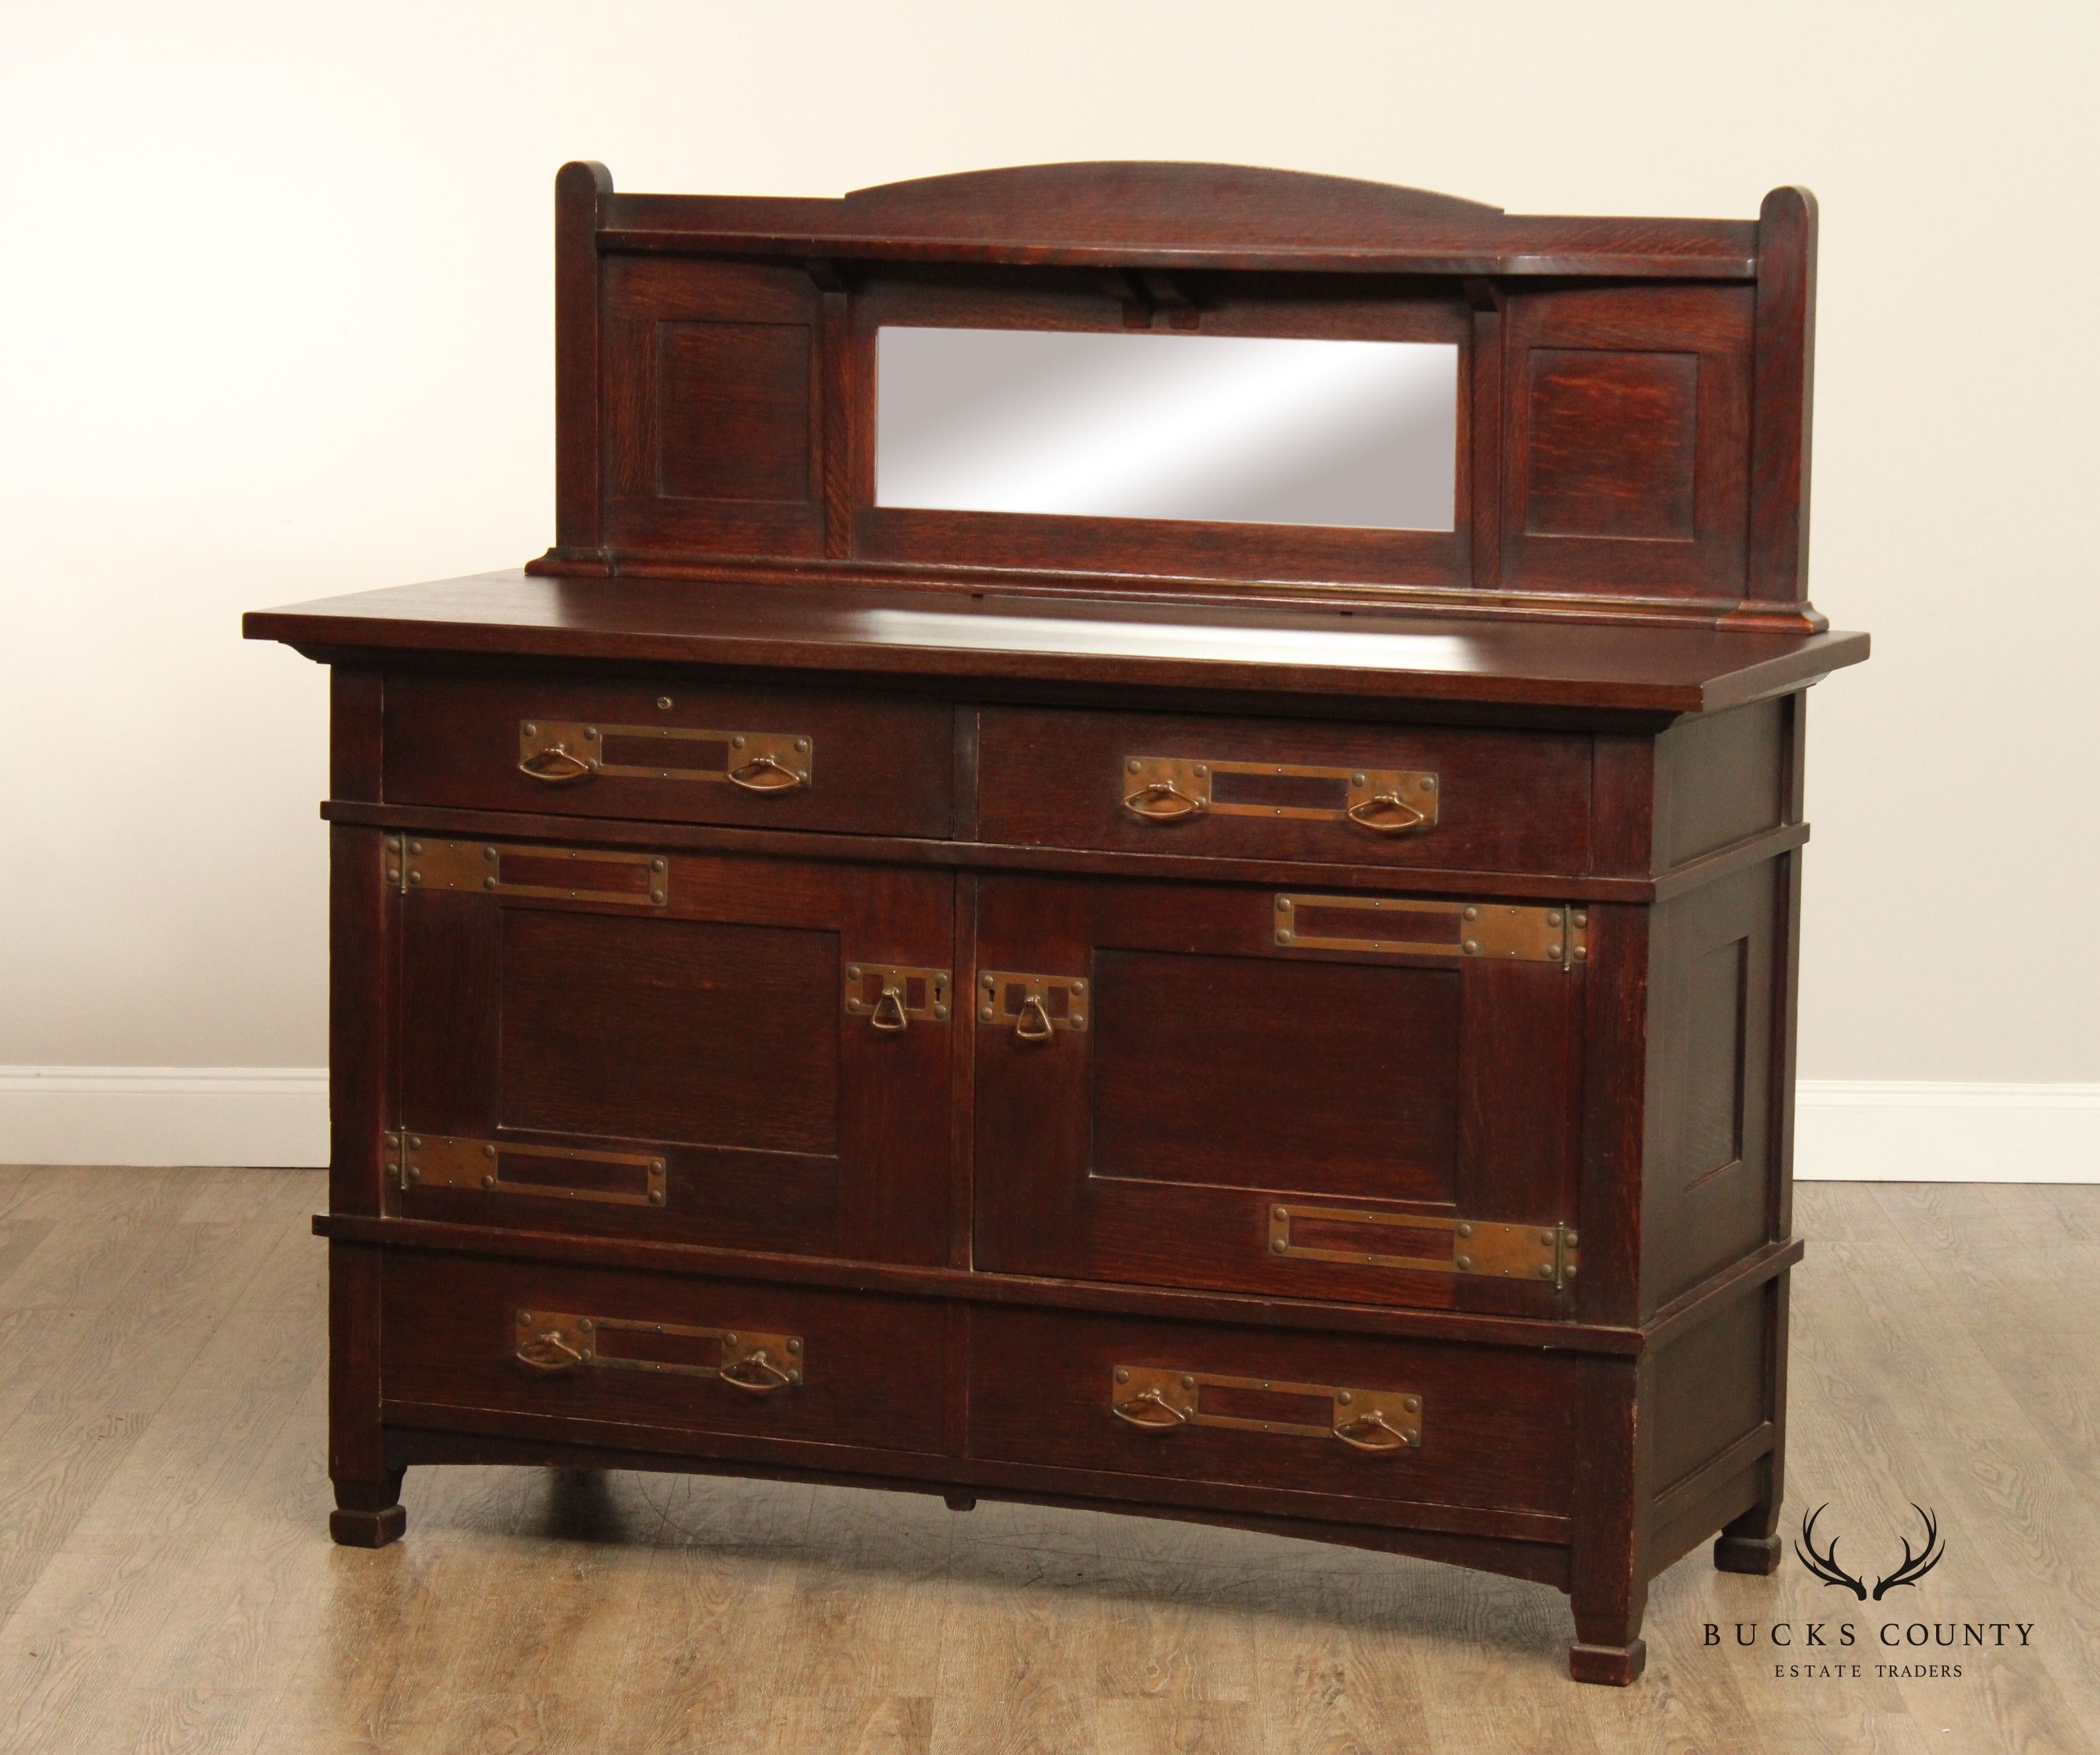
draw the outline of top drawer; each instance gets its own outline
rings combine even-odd
[[[397,673],[387,680],[384,794],[389,802],[652,820],[943,837],[952,829],[953,744],[951,711],[933,704],[792,692],[517,677],[450,677]]]
[[[1590,739],[1578,734],[989,708],[981,717],[979,825],[982,839],[1012,844],[1399,866],[1584,874],[1589,868],[1590,764]]]

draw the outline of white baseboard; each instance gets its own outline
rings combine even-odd
[[[0,1163],[16,1164],[306,1167],[326,1166],[329,1153],[328,1074],[324,1068],[0,1067]]]
[[[1802,1080],[1797,1088],[1795,1170],[1798,1180],[2033,1183],[2100,1183],[2100,1083],[2055,1083]]]
[[[0,1067],[0,1164],[324,1166],[328,1157],[327,1075],[320,1068]],[[1798,1088],[1795,1169],[1802,1180],[2100,1183],[2100,1085],[1803,1080]]]

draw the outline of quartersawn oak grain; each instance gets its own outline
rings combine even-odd
[[[1724,1571],[1771,1572],[1786,1471],[1791,1147],[1806,689],[1868,653],[1808,602],[1806,557],[1815,210],[1806,192],[1776,192],[1757,222],[1533,219],[1426,192],[1241,167],[1125,164],[1023,167],[862,190],[837,203],[618,195],[602,166],[573,164],[557,180],[557,542],[527,567],[257,612],[245,630],[336,665],[332,1060],[329,1425],[338,1541],[380,1546],[403,1533],[403,1471],[472,1462],[660,1470],[1110,1509],[1446,1561],[1566,1593],[1577,1679],[1624,1685],[1640,1673],[1651,1585],[1707,1540]],[[1453,527],[1430,533],[920,513],[875,505],[876,338],[895,323],[1441,342],[1459,351]],[[1120,1364],[1243,1379],[1238,1407],[1306,1409],[1274,1379],[1420,1396],[1420,1444],[1369,1457],[1312,1431],[1133,1426],[1113,1387]],[[517,1356],[515,1310],[569,1309],[633,1323],[789,1330],[808,1346],[801,1382],[752,1385]],[[1360,769],[1435,774],[1436,822],[1283,816]],[[1149,756],[1231,764],[1215,811],[1149,822],[1126,798],[1131,762]],[[1431,901],[1437,930],[1309,947],[1277,922],[1374,917],[1385,901]],[[794,788],[740,787],[725,752],[759,733],[810,758]],[[575,720],[599,765],[520,769],[526,725]],[[1545,928],[1530,957],[1500,956],[1483,916],[1513,906]],[[417,1180],[428,1135],[509,1171]],[[1545,1251],[1495,1272],[1483,1225]],[[602,1635],[612,1612],[580,1615],[562,1660]],[[580,1519],[607,1488],[571,1474]],[[686,731],[686,760],[636,762]],[[1039,1018],[1010,997],[1049,982]]]

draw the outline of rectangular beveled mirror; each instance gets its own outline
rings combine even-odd
[[[916,509],[1436,531],[1455,528],[1458,416],[1458,348],[1452,343],[885,325],[877,333],[876,505]]]

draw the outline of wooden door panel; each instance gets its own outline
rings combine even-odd
[[[520,909],[504,911],[501,966],[505,973],[501,1115],[504,1126],[834,1156],[838,1149],[840,942],[836,931],[716,922],[640,919]]]
[[[1269,891],[999,875],[979,886],[978,966],[1000,979],[976,994],[976,1258],[982,1268],[1091,1279],[1555,1316],[1570,1307],[1558,1265],[1532,1281],[1535,1263],[1454,1272],[1462,1224],[1550,1231],[1573,1221],[1581,968],[1554,963],[1309,949],[1282,941]],[[1014,1017],[1015,976],[1065,983],[1072,1016],[1032,1042]]]
[[[1292,1186],[1322,1195],[1449,1201],[1457,1153],[1459,980],[1455,972],[1100,949],[1095,958],[1094,1175],[1125,1180],[1273,1188],[1281,1163],[1296,1165]]]
[[[890,1031],[847,1009],[847,969],[865,963],[945,970],[952,957],[953,882],[943,874],[721,857],[663,855],[658,904],[644,892],[594,900],[519,879],[573,869],[512,844],[493,844],[496,893],[413,889],[404,899],[401,1210],[409,1216],[889,1261],[934,1262],[946,1258],[948,1151],[946,1130],[922,1125],[949,1106],[951,1024],[924,1014]],[[430,856],[488,850],[482,844],[433,843]]]

